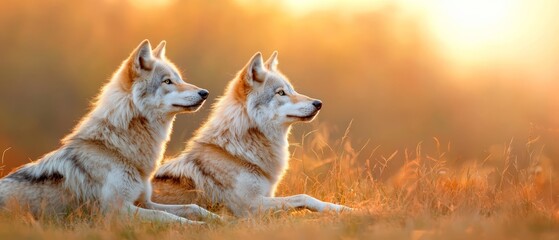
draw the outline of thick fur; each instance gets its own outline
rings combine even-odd
[[[134,215],[147,220],[174,221],[185,223],[201,223],[182,218],[190,215],[215,216],[207,211],[195,205],[161,205],[150,202],[151,190],[150,179],[161,160],[172,129],[172,124],[177,113],[196,111],[203,103],[207,95],[207,91],[190,84],[185,83],[174,65],[165,58],[165,41],[152,51],[149,41],[144,40],[122,64],[102,90],[92,108],[70,134],[63,139],[61,147],[36,161],[22,166],[0,180],[0,205],[6,208],[8,202],[14,202],[29,209],[34,214],[64,214],[85,205],[96,207],[105,212],[112,211],[127,215]],[[183,217],[167,213],[171,212]]]
[[[229,84],[224,94],[216,103],[209,119],[197,132],[188,144],[185,151],[177,157],[164,163],[157,171],[152,182],[154,188],[153,197],[154,201],[166,203],[195,203],[208,208],[223,206],[236,216],[245,216],[263,211],[297,208],[307,208],[314,211],[332,210],[337,212],[351,209],[341,205],[324,202],[304,194],[286,197],[274,197],[275,191],[288,166],[288,136],[292,123],[313,120],[323,103],[296,92],[285,76],[277,70],[277,51],[271,57],[265,64],[258,52]]]

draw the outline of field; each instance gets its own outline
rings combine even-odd
[[[136,220],[97,215],[93,217],[74,212],[63,219],[41,218],[37,220],[23,213],[5,213],[1,216],[0,239],[58,239],[62,238],[109,239],[294,239],[518,239],[557,239],[559,235],[559,219],[555,203],[559,186],[553,171],[541,154],[542,147],[535,138],[524,144],[525,157],[515,156],[512,142],[502,145],[499,152],[466,166],[453,166],[452,161],[448,156],[451,151],[450,144],[442,144],[436,138],[431,142],[418,144],[417,148],[382,156],[375,154],[378,148],[365,144],[355,149],[347,135],[336,141],[328,140],[327,134],[316,131],[305,134],[292,148],[291,167],[276,194],[281,196],[305,193],[323,200],[344,204],[356,208],[355,212],[338,214],[332,213],[314,213],[307,210],[265,213],[245,219],[237,219],[226,215],[224,222],[211,222],[203,226],[196,226],[143,222]],[[436,149],[432,152],[424,152],[423,147]]]
[[[267,59],[275,50],[279,52],[279,70],[289,78],[297,92],[322,101],[324,105],[319,116],[311,123],[294,125],[290,139],[290,167],[275,195],[307,194],[322,200],[347,205],[357,210],[350,213],[315,213],[305,210],[265,213],[245,219],[226,218],[222,223],[211,222],[203,226],[185,226],[71,212],[59,220],[47,216],[35,219],[18,210],[0,211],[0,239],[174,239],[443,239],[559,239],[559,30],[559,1],[485,0],[193,0],[186,1],[171,0],[0,0],[0,93],[0,176],[59,147],[60,141],[86,113],[95,95],[119,65],[142,40],[149,39],[154,46],[164,39],[167,43],[167,55],[180,70],[183,79],[210,92],[207,102],[198,113],[177,116],[166,152],[167,157],[178,154],[211,111],[211,107],[228,83],[257,51]]]

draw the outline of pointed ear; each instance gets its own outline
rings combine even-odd
[[[241,80],[242,80],[249,86],[253,86],[255,82],[260,83],[264,81],[265,71],[266,71],[264,65],[261,52],[257,52],[251,59],[247,64],[241,71]]]
[[[166,48],[166,41],[164,40],[159,43],[159,44],[153,51],[153,55],[157,58],[161,59],[165,57]]]
[[[277,61],[278,52],[276,51],[274,51],[270,58],[265,62],[265,65],[268,70],[273,71],[277,71],[278,59]]]
[[[137,74],[141,73],[141,71],[147,71],[152,70],[154,64],[154,60],[150,43],[147,39],[142,41],[138,47],[132,52],[130,56],[131,70],[132,70]]]

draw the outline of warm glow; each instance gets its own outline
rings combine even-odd
[[[517,34],[525,30],[522,25],[517,21],[523,21],[521,14],[522,9],[520,1],[514,0],[441,0],[433,3],[433,6],[429,8],[428,17],[435,39],[441,43],[444,51],[448,51],[453,55],[461,60],[472,61],[478,61],[483,58],[496,56],[501,54],[506,50],[505,48],[515,44]]]
[[[364,0],[351,0],[347,1],[337,0],[283,0],[283,4],[292,11],[297,14],[302,14],[317,10],[326,10],[331,9],[355,11],[364,10],[369,10],[374,7],[384,4],[386,2],[383,0],[376,1]]]
[[[175,2],[175,0],[129,0],[132,4],[138,7],[144,8],[159,7],[165,7]]]
[[[518,21],[526,21],[521,14],[522,8],[520,0],[400,0],[390,1],[380,0],[376,1],[358,0],[341,1],[337,0],[284,0],[283,4],[295,14],[304,14],[313,11],[331,9],[356,12],[361,11],[370,11],[380,6],[395,5],[405,12],[410,13],[419,21],[423,21],[435,43],[443,54],[457,61],[474,63],[487,58],[494,58],[507,51],[507,47],[519,44],[517,36],[527,30],[525,24],[518,24]]]
[[[510,17],[515,10],[514,7],[514,1],[506,0],[470,0],[466,1],[462,0],[445,0],[439,2],[438,8],[440,21],[445,23],[459,31],[470,31],[469,33],[475,32],[485,37],[493,36],[501,29],[511,22]]]
[[[494,61],[524,63],[522,59],[537,59],[545,56],[546,50],[552,43],[546,40],[550,38],[550,33],[546,26],[551,22],[557,20],[553,10],[557,8],[559,4],[551,0],[545,1],[502,0],[361,0],[284,0],[280,3],[296,17],[317,11],[334,11],[346,13],[365,13],[383,9],[383,7],[396,7],[399,11],[394,13],[405,19],[418,22],[432,42],[438,52],[443,56],[460,65],[467,64],[483,64]],[[255,2],[248,0],[237,0],[248,6]]]

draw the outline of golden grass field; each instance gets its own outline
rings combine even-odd
[[[246,219],[226,218],[225,222],[194,226],[155,223],[75,212],[59,220],[44,216],[37,220],[18,210],[0,211],[0,239],[292,239],[559,239],[559,80],[559,0],[493,0],[191,0],[187,1],[169,0],[0,0],[0,90],[0,178],[19,166],[57,148],[59,141],[86,112],[90,102],[115,69],[144,38],[155,44],[166,39],[168,56],[180,69],[186,81],[211,91],[206,104],[198,113],[177,117],[167,151],[168,156],[178,153],[210,111],[210,105],[254,53],[260,51],[267,57],[275,50],[279,51],[280,70],[288,77],[299,92],[325,102],[319,117],[314,123],[295,126],[290,140],[292,157],[290,167],[277,191],[278,196],[304,193],[320,199],[355,207],[355,212],[339,214],[299,211],[266,213]]]
[[[277,192],[280,196],[305,193],[323,200],[340,203],[356,208],[355,212],[338,214],[330,213],[314,213],[306,210],[266,213],[244,219],[229,217],[223,222],[211,222],[204,226],[194,226],[145,222],[133,219],[123,219],[107,216],[73,213],[62,219],[54,220],[46,216],[36,220],[24,212],[2,213],[0,220],[0,239],[174,239],[178,238],[193,239],[529,239],[557,239],[559,235],[559,215],[555,205],[559,184],[546,158],[541,153],[543,148],[536,137],[522,144],[525,154],[514,154],[512,141],[508,141],[484,159],[480,159],[471,164],[454,167],[450,158],[451,145],[440,143],[435,137],[431,142],[419,143],[416,148],[394,153],[389,156],[376,155],[377,146],[370,146],[366,143],[359,147],[353,146],[347,132],[342,139],[328,141],[328,135],[319,130],[303,135],[292,148],[291,166]],[[424,152],[423,147],[429,145],[434,152]]]

